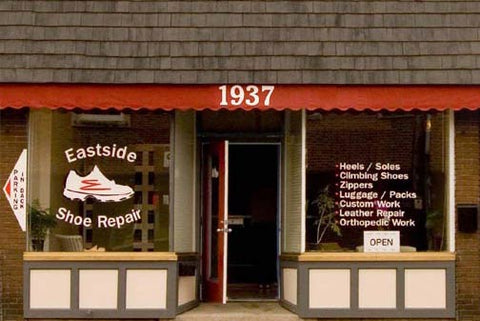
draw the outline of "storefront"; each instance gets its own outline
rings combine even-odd
[[[17,213],[20,226],[24,221],[28,248],[24,255],[24,318],[171,318],[204,302],[226,302],[238,300],[278,300],[281,305],[304,318],[455,318],[456,286],[455,259],[456,213],[467,213],[458,222],[466,232],[475,231],[476,206],[456,201],[455,178],[460,186],[464,177],[455,175],[455,118],[458,111],[477,108],[480,95],[477,87],[390,86],[210,85],[200,86],[0,85],[2,116],[25,110],[28,139],[25,171],[18,167],[3,189],[26,210]],[[25,181],[25,197],[17,194]]]

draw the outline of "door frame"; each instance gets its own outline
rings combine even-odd
[[[200,240],[201,244],[200,248],[202,252],[201,255],[201,283],[205,282],[209,262],[205,260],[211,260],[209,256],[205,254],[207,239],[205,233],[206,230],[205,225],[210,223],[206,221],[204,210],[205,210],[205,191],[204,158],[205,146],[212,143],[219,142],[226,142],[225,153],[225,178],[226,190],[224,194],[224,206],[226,218],[223,227],[224,240],[223,245],[223,280],[222,289],[223,293],[222,298],[223,305],[228,301],[227,292],[228,268],[228,181],[229,163],[228,154],[229,146],[236,145],[272,145],[277,147],[277,188],[276,197],[277,207],[275,232],[277,245],[276,252],[276,275],[277,283],[280,284],[280,265],[282,221],[282,172],[283,161],[282,154],[282,142],[274,141],[276,142],[254,141],[249,142],[237,141],[228,141],[218,137],[203,140],[200,144],[202,159],[200,171],[202,173],[201,178],[201,213],[200,226],[201,236]],[[202,291],[208,291],[205,286],[201,286],[201,299],[204,300],[210,296]],[[277,299],[281,298],[281,288],[279,285],[277,293]]]

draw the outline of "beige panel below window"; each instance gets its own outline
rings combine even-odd
[[[283,281],[284,289],[283,298],[287,301],[294,305],[297,305],[297,269],[288,268],[284,268],[286,269],[283,269]]]
[[[446,271],[443,269],[405,269],[405,308],[418,309],[416,308],[433,309],[446,309]]]
[[[309,308],[350,308],[350,270],[346,269],[311,269],[309,275]]]
[[[167,278],[167,270],[164,269],[160,270],[127,270],[126,283],[126,309],[166,309]]]
[[[117,309],[118,287],[118,270],[79,270],[79,309]]]
[[[182,276],[184,277],[179,277],[178,292],[179,290],[178,297],[178,305],[180,306],[187,303],[194,301],[196,298],[196,277],[194,276]]]
[[[60,270],[57,269],[53,270],[30,270],[30,309],[70,309],[71,291],[71,270]]]
[[[396,269],[359,269],[359,308],[378,308],[383,309],[392,308],[396,308]]]

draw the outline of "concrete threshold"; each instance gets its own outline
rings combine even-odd
[[[253,321],[292,321],[305,320],[280,306],[278,302],[230,302],[226,304],[208,303],[203,303],[191,310],[179,315],[175,319],[175,321]]]

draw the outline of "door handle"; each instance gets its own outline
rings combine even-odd
[[[228,227],[228,221],[220,221],[220,224],[223,224],[223,228],[217,228],[217,232],[224,232],[226,231],[228,233],[232,232],[232,229]]]
[[[227,229],[223,228],[217,228],[217,232],[224,232],[226,231],[228,233],[232,232],[232,229],[230,228],[225,228]]]

